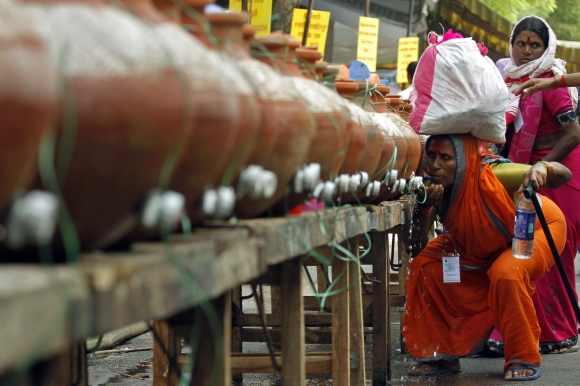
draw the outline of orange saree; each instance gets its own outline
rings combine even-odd
[[[534,291],[531,281],[540,279],[554,263],[547,241],[538,220],[536,224],[534,252],[532,258],[525,260],[515,259],[510,252],[516,206],[489,166],[479,157],[477,140],[469,135],[450,135],[456,154],[457,166],[454,185],[446,192],[443,224],[448,232],[429,243],[410,264],[407,280],[407,299],[403,324],[403,335],[411,355],[418,361],[427,361],[465,357],[478,351],[485,343],[494,326],[505,338],[505,371],[509,365],[520,362],[535,365],[541,362],[538,350],[540,330],[531,297]],[[545,216],[559,251],[563,249],[566,236],[565,220],[559,208],[547,198],[542,197]],[[455,250],[460,254],[461,283],[443,283],[442,251],[450,253]]]

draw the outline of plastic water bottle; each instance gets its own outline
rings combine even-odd
[[[523,194],[520,194],[516,204],[516,213],[514,229],[514,236],[512,244],[512,252],[514,257],[520,259],[528,259],[532,256],[534,244],[534,236],[536,217],[536,213],[532,202],[530,199],[526,199]],[[541,200],[538,195],[538,200]]]

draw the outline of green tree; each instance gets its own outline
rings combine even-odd
[[[515,23],[522,17],[530,15],[536,15],[545,18],[549,16],[556,8],[560,0],[512,0],[508,1],[504,0],[483,0],[481,1],[504,17],[514,23]],[[578,0],[563,0],[571,3]]]
[[[577,0],[557,0],[557,7],[555,11],[548,16],[547,21],[552,27],[560,40],[580,41],[580,5]]]

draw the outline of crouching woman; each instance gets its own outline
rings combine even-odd
[[[537,220],[533,256],[528,259],[513,258],[511,246],[513,235],[515,212],[513,194],[531,182],[535,189],[557,188],[571,179],[570,170],[558,163],[538,163],[533,166],[501,162],[502,159],[483,157],[478,154],[478,142],[473,136],[463,135],[430,136],[426,146],[425,169],[432,177],[433,183],[426,188],[426,202],[416,212],[413,219],[413,232],[408,242],[415,257],[410,265],[407,280],[407,299],[402,330],[409,352],[416,362],[409,375],[426,375],[460,372],[459,358],[474,354],[485,344],[494,326],[505,339],[505,360],[504,371],[506,379],[531,380],[539,377],[541,360],[538,350],[540,331],[532,300],[534,289],[532,282],[541,278],[555,262],[544,233]],[[565,218],[559,208],[547,198],[542,197],[542,208],[558,250],[562,252],[566,238]],[[437,214],[444,227],[444,233],[428,243],[427,232],[434,220]]]

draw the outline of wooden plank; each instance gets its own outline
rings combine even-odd
[[[281,218],[257,219],[238,221],[237,225],[245,227],[251,230],[253,235],[268,241],[260,245],[260,254],[263,264],[268,265],[277,264],[289,258],[304,254],[317,247],[325,245],[332,241],[338,243],[367,231],[368,227],[365,207],[349,207],[344,208],[305,212],[299,216],[289,216]],[[225,222],[214,222],[218,225],[225,225]]]
[[[332,334],[330,329],[310,329],[306,328],[305,344],[321,344],[332,345]],[[249,327],[250,328],[244,328],[242,333],[243,335],[244,342],[265,342],[265,337],[262,329]],[[282,328],[272,328],[268,330],[271,341],[276,343],[281,343],[282,339]],[[365,336],[372,337],[372,331],[365,331]],[[315,335],[315,341],[313,339]]]
[[[360,265],[358,261],[348,263],[349,278],[354,284],[349,290],[350,331],[350,382],[352,386],[366,386],[365,361],[364,336],[363,315],[363,304],[361,283]],[[351,248],[351,252],[358,259],[358,245],[357,238],[353,238]]]
[[[91,254],[86,256],[82,266],[92,292],[92,298],[95,308],[94,327],[95,333],[106,332],[141,320],[164,319],[176,313],[199,304],[200,299],[209,299],[214,298],[236,286],[258,277],[264,271],[259,268],[258,251],[255,239],[248,237],[248,231],[243,229],[233,229],[223,230],[215,229],[211,236],[205,235],[194,235],[191,241],[177,236],[170,248],[162,243],[139,243],[134,245],[132,252],[124,253]]]
[[[281,262],[332,241],[341,242],[368,230],[367,208],[359,207],[326,210],[320,213],[310,212],[297,216],[273,219],[241,220],[233,226],[228,222],[221,222],[222,229],[196,229],[194,237],[173,236],[173,245],[168,247],[162,243],[137,243],[131,251],[122,253],[90,253],[82,256],[80,265],[59,267],[3,266],[0,271],[0,325],[5,326],[0,332],[3,348],[0,352],[0,374],[25,359],[31,361],[61,352],[75,342],[88,336],[107,332],[141,320],[162,320],[199,304],[200,298],[214,298],[236,286],[257,278],[265,272],[267,265]],[[55,321],[47,324],[55,328],[47,338],[44,330],[29,325],[39,320]],[[385,204],[389,208],[405,207],[403,200]],[[377,212],[384,223],[387,217]]]
[[[304,309],[308,311],[320,311],[320,305],[317,299],[313,296],[304,296]],[[363,295],[362,300],[362,306],[364,310],[371,304],[372,300],[372,295]],[[332,312],[332,301],[326,301],[324,308],[325,312]]]
[[[305,313],[304,315],[305,325],[311,327],[330,327],[332,324],[332,315],[329,313]],[[258,314],[245,314],[241,315],[236,315],[232,316],[232,320],[233,326],[246,327],[257,327],[261,326],[260,320]],[[270,327],[280,327],[283,323],[282,315],[276,315],[266,314],[266,324]],[[372,326],[372,320],[365,317],[363,319],[365,326]]]
[[[255,354],[232,355],[232,373],[236,374],[249,373],[277,373],[273,367],[269,355],[265,353],[261,353]],[[311,352],[305,355],[305,371],[308,373],[332,373],[332,354],[330,353]],[[275,356],[277,363],[282,363],[285,357],[277,353]],[[282,378],[285,385],[286,383],[286,378]],[[304,385],[305,383],[300,384]]]
[[[372,255],[373,267],[373,275],[377,281],[373,283],[372,323],[373,329],[372,362],[373,360],[372,379],[372,385],[385,385],[390,379],[390,365],[391,361],[390,338],[390,313],[388,301],[389,297],[388,253],[388,241],[386,232],[371,234],[373,246],[370,253]]]
[[[173,386],[179,383],[178,369],[175,368],[175,363],[172,363],[171,358],[177,358],[181,352],[181,338],[177,335],[176,331],[168,321],[157,321],[153,323],[154,340],[153,343],[153,377],[155,386]]]
[[[53,356],[70,349],[70,346],[87,337],[92,331],[91,322],[90,294],[81,274],[77,268],[69,267],[25,266],[2,265],[0,272],[0,341],[2,345],[0,352],[0,374],[17,365],[28,366],[40,359]]]
[[[333,296],[332,331],[332,375],[333,385],[338,386],[350,386],[350,340],[349,293],[348,289]],[[332,265],[333,282],[336,282],[334,289],[344,289],[350,285],[348,263],[343,260],[335,258]]]
[[[282,263],[282,271],[283,271],[281,287],[282,297],[282,315],[283,319],[282,338],[282,382],[284,386],[303,386],[305,383],[305,344],[304,337],[305,333],[304,316],[304,309],[302,293],[302,279],[301,258],[298,257]]]

